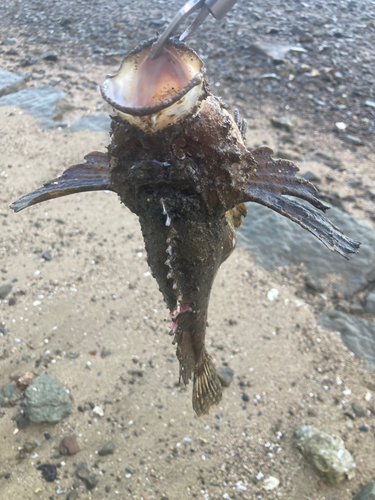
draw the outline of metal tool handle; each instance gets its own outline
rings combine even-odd
[[[205,0],[205,4],[210,12],[215,18],[216,20],[221,21],[238,0]]]

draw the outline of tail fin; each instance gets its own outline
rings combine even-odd
[[[193,408],[197,415],[201,416],[209,413],[210,408],[220,402],[222,395],[221,384],[219,379],[216,374],[216,369],[211,359],[204,349],[200,363],[195,367],[194,374],[193,396],[192,398]]]

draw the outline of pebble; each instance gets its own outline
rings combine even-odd
[[[308,277],[305,281],[305,285],[308,290],[313,292],[316,293],[324,293],[324,289],[325,290],[322,284],[319,279],[315,279],[312,277]]]
[[[47,61],[51,61],[54,62],[58,61],[58,56],[56,52],[52,50],[49,50],[51,51],[47,51],[43,56],[43,59]]]
[[[367,100],[366,102],[365,100],[365,105],[372,108],[375,108],[375,101]]]
[[[336,122],[335,125],[337,129],[342,131],[346,129],[347,127],[347,125],[343,122]]]
[[[371,292],[367,295],[366,300],[365,306],[364,308],[366,312],[375,316],[375,291],[374,291],[372,292]]]
[[[22,376],[17,379],[16,384],[18,388],[22,391],[26,390],[26,389],[35,378],[35,375],[31,372],[25,372]]]
[[[287,132],[292,132],[293,128],[293,125],[290,119],[285,117],[278,118],[276,117],[272,117],[271,119],[271,123],[273,127],[284,130]]]
[[[16,416],[16,421],[18,429],[25,429],[30,423],[29,419],[27,419],[24,415],[20,414]]]
[[[229,386],[232,381],[234,375],[234,371],[231,368],[223,366],[216,369],[216,373],[223,387],[229,387]]]
[[[73,455],[79,452],[80,448],[77,441],[77,436],[75,435],[70,435],[72,436],[68,436],[64,437],[59,446],[59,451],[61,455]]]
[[[352,407],[353,411],[357,417],[361,418],[366,416],[364,409],[360,406],[355,403],[352,403]]]
[[[42,258],[46,261],[50,261],[52,260],[52,256],[51,256],[50,252],[47,251],[42,254]]]
[[[71,402],[68,394],[58,381],[47,374],[43,374],[35,378],[31,383],[26,390],[23,405],[24,411],[29,420],[35,423],[57,423],[63,418],[69,415],[71,411]]]
[[[103,347],[101,352],[100,355],[101,358],[105,358],[112,354],[111,350],[104,347]]]
[[[356,146],[362,146],[364,145],[363,141],[359,138],[351,135],[347,135],[343,136],[344,140],[349,143]]]
[[[79,492],[75,490],[74,490],[70,492],[69,493],[66,498],[66,500],[76,500],[78,498],[79,494]]]
[[[108,441],[98,452],[99,457],[100,456],[104,456],[108,455],[113,454],[116,448],[114,443],[112,441]]]
[[[269,301],[273,301],[277,299],[279,295],[279,293],[277,289],[273,288],[269,290],[268,290],[267,294],[267,298]]]
[[[0,300],[4,300],[7,296],[12,290],[13,286],[9,284],[5,284],[0,286]]]
[[[375,500],[375,482],[372,482],[368,484],[363,488],[361,490],[352,500]]]
[[[85,484],[87,489],[91,490],[95,487],[98,482],[98,478],[97,477],[94,473],[90,472],[88,468],[87,463],[83,462],[82,462],[77,466],[76,473],[77,477],[82,480]]]
[[[99,416],[102,417],[104,416],[104,409],[103,411],[102,407],[98,406],[94,406],[93,410],[93,414],[94,413]]]
[[[43,479],[44,479],[48,482],[53,482],[55,479],[57,474],[57,470],[55,465],[51,464],[43,464],[39,466],[36,469],[41,471]]]
[[[294,441],[304,458],[320,472],[324,479],[329,484],[335,484],[340,482],[345,479],[352,479],[355,474],[355,464],[352,456],[344,447],[343,443],[336,440],[328,434],[310,425],[305,425],[298,428],[294,434]]]
[[[280,482],[281,481],[277,478],[273,476],[270,476],[263,480],[263,489],[267,490],[265,491],[270,491],[275,489],[279,486]]]
[[[25,82],[29,75],[17,75],[0,69],[0,97],[21,90],[26,84]]]

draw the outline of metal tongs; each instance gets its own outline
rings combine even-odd
[[[182,41],[195,32],[208,16],[211,13],[216,20],[221,21],[238,0],[188,0],[185,4],[179,11],[155,44],[153,46],[149,54],[149,59],[156,59],[162,54],[163,47],[167,40],[177,32],[180,26],[190,15],[199,10],[198,14],[192,23],[182,34],[178,39]]]

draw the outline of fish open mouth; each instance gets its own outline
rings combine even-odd
[[[142,44],[126,56],[117,74],[108,77],[101,87],[102,96],[115,110],[120,117],[144,129],[152,127],[152,131],[160,129],[184,117],[191,112],[201,96],[204,77],[203,63],[196,53],[180,42],[171,41],[164,47],[161,55],[156,60],[149,60],[148,55],[155,40],[153,39]]]

